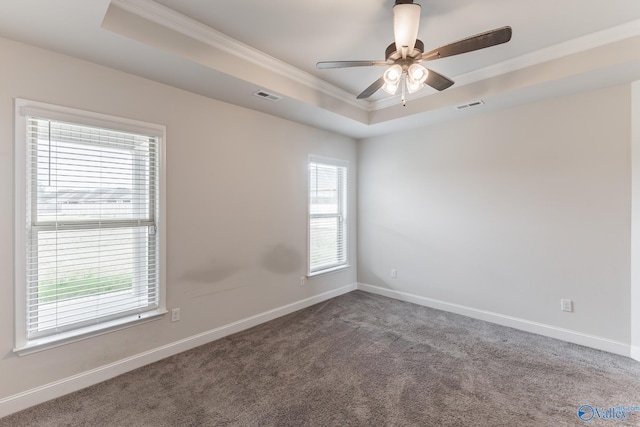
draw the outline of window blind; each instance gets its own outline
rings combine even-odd
[[[157,235],[157,222],[159,213],[158,162],[158,137],[65,122],[27,115],[27,156],[26,291],[26,333],[30,340],[159,308],[159,245]]]
[[[341,161],[325,159],[311,158],[309,169],[309,274],[312,275],[347,266],[347,163]]]

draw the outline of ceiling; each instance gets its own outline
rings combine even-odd
[[[18,0],[0,2],[0,36],[35,45],[121,70],[230,103],[355,137],[360,138],[472,115],[578,91],[640,80],[640,2],[636,0],[535,0],[416,0],[422,7],[419,37],[429,50],[478,33],[510,24],[514,32],[510,43],[429,63],[429,67],[455,80],[457,84],[442,92],[427,88],[407,98],[407,107],[402,107],[398,96],[391,97],[380,91],[368,100],[355,100],[357,94],[382,75],[383,67],[317,70],[315,63],[327,60],[384,60],[384,50],[393,40],[392,15],[393,0],[326,0],[315,2],[292,0],[254,0],[232,1],[188,0]],[[275,103],[252,95],[259,89],[280,97]],[[461,109],[455,107],[482,99],[484,103],[477,107]]]

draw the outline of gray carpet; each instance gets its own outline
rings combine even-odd
[[[577,417],[578,408],[585,403],[599,411],[616,406],[640,406],[640,364],[630,359],[428,308],[356,291],[139,369],[103,383],[2,419],[0,426],[425,426],[640,426],[640,412],[626,411],[626,420],[595,417],[586,424]]]

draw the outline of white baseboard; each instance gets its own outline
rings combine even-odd
[[[640,349],[635,348],[635,356],[633,355],[631,346],[624,343],[552,326],[540,323],[456,304],[446,302],[412,294],[371,285],[359,283],[358,289],[364,291],[424,306],[458,314],[477,319],[561,340],[581,345],[640,360]]]
[[[0,418],[38,404],[96,384],[130,371],[163,359],[258,325],[357,289],[357,285],[353,284],[330,291],[240,320],[236,322],[147,351],[92,370],[88,371],[8,397],[0,399]]]
[[[640,362],[640,349],[639,347],[631,346],[630,353],[630,357],[635,360],[639,362]]]

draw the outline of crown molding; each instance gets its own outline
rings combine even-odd
[[[570,40],[511,59],[460,75],[453,77],[456,87],[462,86],[522,69],[605,45],[617,42],[640,35],[640,19],[629,22]],[[372,103],[370,112],[394,106],[400,102],[400,96],[396,95]],[[421,91],[406,97],[407,101],[437,94],[438,92]]]
[[[365,111],[370,111],[369,102],[358,100],[350,93],[311,74],[303,71],[222,33],[206,25],[152,0],[110,0],[112,4],[128,12],[206,44],[214,48],[247,61],[313,89],[338,99],[345,103]]]
[[[461,85],[467,84],[482,80],[542,63],[585,51],[640,35],[640,19],[583,36],[543,49],[536,51],[472,72],[458,76],[457,78]]]

